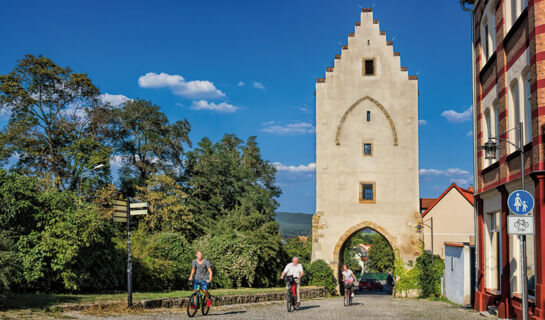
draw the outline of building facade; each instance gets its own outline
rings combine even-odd
[[[445,260],[445,243],[473,243],[475,234],[474,221],[474,203],[473,188],[465,189],[460,187],[453,183],[422,213],[423,223],[421,229],[424,242],[424,250],[431,252],[438,255]]]
[[[371,228],[385,237],[394,249],[398,249],[403,259],[410,263],[419,253],[419,235],[416,228],[420,219],[419,203],[418,156],[418,92],[416,76],[409,76],[406,68],[401,66],[399,53],[394,52],[392,42],[386,40],[386,33],[380,30],[378,20],[373,19],[372,9],[362,9],[360,22],[356,22],[355,31],[348,36],[348,44],[342,47],[342,53],[334,57],[334,67],[327,68],[325,78],[317,79],[316,88],[316,177],[317,181],[316,204],[317,211],[313,217],[312,260],[324,259],[336,272],[342,262],[342,253],[346,239],[365,228]]]
[[[545,0],[467,0],[463,2],[473,4],[473,31],[474,131],[477,227],[477,291],[475,297],[475,308],[482,311],[491,306],[498,307],[498,318],[521,318],[521,296],[520,279],[522,272],[526,272],[528,277],[530,315],[535,319],[545,319],[545,292],[543,259],[545,251],[545,156],[544,132],[545,128]],[[521,188],[521,153],[505,139],[524,148],[525,189],[534,195],[536,203],[533,213],[536,224],[536,235],[527,237],[527,248],[528,270],[520,270],[518,237],[507,235],[507,218],[509,214],[507,199],[510,192]],[[485,159],[483,151],[479,148],[492,137],[501,137],[498,151],[493,159]],[[520,122],[523,128],[522,134],[516,129]]]

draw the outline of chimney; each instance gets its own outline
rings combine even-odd
[[[474,186],[473,185],[469,185],[468,189],[470,192],[474,192]]]

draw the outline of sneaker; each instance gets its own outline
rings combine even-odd
[[[300,307],[300,303],[298,303],[300,302],[296,303],[296,308],[299,308]]]
[[[207,299],[206,303],[206,307],[210,307],[211,305],[211,300],[209,299]]]
[[[354,297],[354,293],[352,291],[351,295],[352,299]]]

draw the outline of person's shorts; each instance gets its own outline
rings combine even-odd
[[[345,288],[349,289],[352,288],[353,284],[353,282],[351,281],[345,281],[344,284]]]
[[[194,290],[197,290],[199,287],[200,284],[202,290],[207,290],[208,288],[208,282],[207,284],[206,280],[194,280]]]

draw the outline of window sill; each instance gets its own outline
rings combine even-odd
[[[376,200],[361,200],[360,198],[359,203],[362,204],[372,204],[376,203]]]

